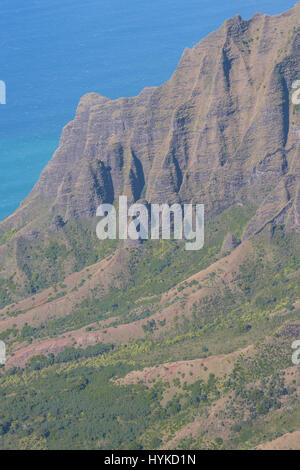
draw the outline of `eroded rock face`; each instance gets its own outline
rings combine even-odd
[[[239,242],[233,234],[229,232],[224,239],[221,249],[221,254],[229,253],[233,251],[239,244]]]
[[[221,28],[204,39],[192,49],[186,49],[176,71],[169,81],[157,88],[147,88],[137,97],[112,100],[93,93],[85,96],[80,101],[75,118],[64,128],[59,147],[31,193],[14,215],[5,221],[0,230],[37,216],[41,202],[51,218],[60,215],[64,221],[74,217],[93,217],[100,202],[114,202],[121,193],[128,196],[130,202],[145,196],[149,202],[196,202],[205,204],[208,221],[233,204],[252,202],[259,208],[245,232],[244,238],[251,237],[269,223],[284,222],[289,230],[300,232],[300,170],[299,147],[300,112],[292,105],[290,95],[293,81],[299,77],[300,65],[300,3],[293,9],[279,16],[256,15],[247,22],[238,16],[225,22]]]
[[[57,232],[58,232],[64,227],[65,223],[60,215],[56,215],[53,219],[51,224],[50,227],[50,231]]]

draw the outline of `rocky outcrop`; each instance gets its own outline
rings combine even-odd
[[[191,49],[185,50],[177,69],[169,81],[157,88],[147,88],[137,97],[112,100],[93,93],[84,96],[80,101],[74,120],[64,128],[59,147],[31,193],[14,215],[6,219],[0,226],[0,234],[13,226],[20,226],[39,217],[42,207],[50,222],[58,215],[66,222],[71,218],[94,217],[99,202],[114,202],[120,194],[126,194],[131,202],[145,196],[149,202],[200,202],[206,205],[206,219],[210,220],[233,204],[250,202],[259,209],[245,231],[244,238],[249,238],[269,224],[283,222],[289,230],[300,231],[300,183],[299,142],[300,116],[298,107],[291,104],[292,82],[298,77],[300,68],[300,3],[291,10],[275,17],[257,14],[247,22],[237,15]]]
[[[239,242],[233,234],[229,232],[224,239],[221,249],[221,254],[229,253],[233,251],[239,244]]]

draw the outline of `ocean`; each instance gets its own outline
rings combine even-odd
[[[212,31],[218,28],[228,18],[239,14],[247,20],[256,12],[277,14],[292,7],[296,1],[281,0],[241,1],[234,0],[230,2],[202,0],[104,0],[0,0],[0,80],[6,83],[6,104],[0,104],[0,221],[14,211],[29,192],[57,147],[62,128],[73,117],[80,97],[87,92],[96,92],[111,98],[136,95],[146,86],[159,85],[168,79],[175,69],[185,47],[191,47]]]

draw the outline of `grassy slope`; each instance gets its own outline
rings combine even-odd
[[[151,243],[128,252],[126,280],[120,284],[118,269],[110,271],[110,291],[86,288],[81,298],[67,314],[55,319],[45,316],[42,326],[29,325],[2,330],[10,352],[40,344],[51,336],[53,343],[81,328],[81,338],[105,330],[112,330],[105,342],[110,344],[103,350],[96,345],[84,350],[70,348],[53,357],[42,355],[31,359],[24,370],[12,368],[3,373],[0,382],[0,448],[151,448],[176,446],[182,448],[251,448],[286,433],[295,431],[300,410],[297,404],[299,377],[296,369],[291,367],[291,342],[300,337],[299,237],[285,234],[281,226],[277,226],[271,241],[269,232],[263,233],[249,244],[243,244],[228,257],[220,258],[218,254],[224,237],[230,228],[238,237],[252,212],[248,209],[233,208],[210,226],[206,246],[202,252],[190,254],[175,242]],[[56,288],[63,293],[59,301],[76,288],[80,291],[86,282],[92,282],[94,273],[109,271],[91,268]],[[24,316],[29,319],[31,307],[21,312],[17,305],[3,312],[15,322]],[[41,292],[40,296],[50,305],[56,300]],[[119,333],[128,327],[131,332],[130,339]],[[100,324],[104,317],[113,322],[110,327]],[[122,383],[115,379],[125,377]]]

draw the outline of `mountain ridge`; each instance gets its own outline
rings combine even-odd
[[[279,183],[294,159],[295,147],[299,142],[289,128],[290,110],[288,95],[299,68],[299,32],[295,29],[285,52],[278,50],[282,43],[282,30],[277,34],[276,30],[298,24],[299,3],[291,10],[275,17],[257,14],[245,22],[238,14],[191,49],[185,49],[176,71],[164,85],[143,90],[137,97],[112,100],[93,93],[86,95],[80,100],[74,120],[64,127],[59,147],[31,193],[13,216],[0,223],[2,227],[11,225],[13,219],[22,221],[42,200],[50,216],[58,214],[67,220],[71,217],[93,217],[99,202],[111,202],[124,192],[132,201],[139,199],[143,190],[149,202],[189,202],[196,198],[198,202],[206,202],[208,218],[212,218],[234,202],[243,202],[245,185],[261,187],[260,179],[273,184]],[[293,195],[299,191],[292,180],[286,183]],[[295,215],[289,225],[295,230],[300,230]],[[299,168],[294,168],[295,176],[299,176]],[[297,205],[292,210],[298,214]],[[281,67],[283,73],[278,76]]]
[[[81,98],[74,120],[64,127],[59,147],[33,189],[17,211],[0,224],[0,339],[7,344],[7,364],[0,372],[0,448],[22,448],[169,449],[252,449],[262,446],[298,446],[300,375],[292,360],[292,343],[300,336],[300,164],[300,106],[292,104],[292,84],[300,75],[300,2],[291,11],[272,17],[257,14],[247,22],[237,15],[191,49],[186,49],[174,75],[163,86],[144,89],[138,97],[112,100],[93,93]],[[142,199],[150,202],[206,204],[205,244],[201,251],[186,251],[181,240],[151,240],[131,245],[113,240],[99,241],[96,236],[96,208],[102,201],[116,204],[119,194],[126,194],[131,202]]]

